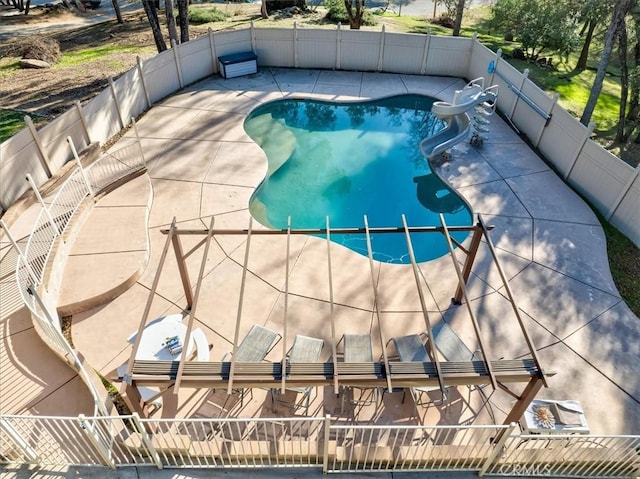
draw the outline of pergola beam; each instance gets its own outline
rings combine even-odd
[[[285,280],[284,303],[283,339],[283,350],[281,364],[282,371],[286,372],[287,360],[288,319],[288,308],[289,286],[290,254],[291,226],[291,218],[289,215],[287,222],[287,234],[286,255]],[[281,385],[281,393],[284,394],[286,390],[286,373],[282,374]]]
[[[211,242],[213,235],[212,230],[214,222],[214,218],[212,215],[211,220],[211,225],[207,234],[205,246],[201,262],[195,294],[192,298],[192,304],[190,310],[188,323],[183,346],[183,353],[181,357],[173,393],[178,394],[181,382],[184,366],[187,360],[188,348],[190,343],[194,320],[202,284]],[[187,274],[186,265],[185,266],[185,274]]]
[[[291,235],[326,235],[328,228],[304,228],[300,229],[291,229]],[[410,233],[444,233],[443,226],[414,226],[409,228]],[[366,227],[351,227],[349,228],[332,228],[331,232],[335,234],[366,234]],[[214,229],[213,235],[242,235],[246,236],[249,232],[249,229]],[[397,227],[372,227],[368,229],[370,233],[405,233],[404,227]],[[287,229],[261,229],[252,231],[252,235],[279,235],[286,234]],[[174,234],[183,235],[208,235],[209,229],[181,229]],[[470,232],[475,230],[477,226],[447,226],[449,232]],[[161,233],[168,235],[169,229],[162,229]]]
[[[340,377],[340,386],[349,386],[386,387],[386,376],[392,373],[394,386],[402,387],[436,386],[440,380],[433,362],[399,362],[391,361],[389,365],[391,373],[385,372],[384,363],[352,364],[348,371],[342,370]],[[519,396],[520,406],[526,408],[524,404],[542,385],[534,386],[540,380],[540,371],[535,368],[534,361],[530,360],[496,360],[491,362],[494,377],[502,383],[528,383],[524,393]],[[234,382],[235,387],[278,387],[281,380],[282,370],[280,362],[266,362],[262,363],[236,363]],[[186,374],[181,378],[185,386],[213,388],[226,386],[229,380],[230,362],[191,362],[185,364]],[[332,385],[334,378],[333,363],[291,363],[287,383],[288,387],[315,387]],[[445,385],[484,385],[491,384],[491,376],[484,362],[444,362]],[[178,362],[174,361],[136,361],[133,378],[137,385],[152,386],[169,385],[175,380]],[[519,410],[515,408],[510,414],[517,415]]]
[[[326,216],[326,232],[327,254],[328,276],[328,280],[330,304],[330,321],[332,345],[332,358],[334,374],[333,384],[334,390],[334,394],[339,395],[339,379],[337,353],[337,346],[335,326],[334,307],[333,286],[332,273],[331,250],[331,233],[329,216]]]
[[[238,342],[239,338],[245,287],[250,249],[250,245],[252,234],[252,216],[249,219],[249,227],[246,236],[246,244],[245,251],[241,284],[240,288],[239,301],[235,328],[232,354],[228,385],[227,390],[227,394],[231,394],[233,390],[233,380],[236,364],[236,355],[238,347]]]
[[[156,272],[139,325],[136,335],[136,340],[133,346],[132,351],[127,366],[127,370],[124,377],[126,383],[128,382],[139,347],[142,335],[148,319],[153,301],[155,296],[163,268],[172,239],[176,229],[176,219],[174,216],[169,230]]]
[[[427,339],[429,347],[429,351],[431,354],[431,358],[434,363],[438,375],[440,388],[444,398],[445,392],[445,387],[439,360],[439,352],[435,344],[432,327],[420,279],[419,269],[416,261],[413,247],[405,215],[402,215],[402,220],[405,233],[408,251],[411,263],[417,290],[425,323],[427,334]]]
[[[505,274],[497,258],[497,254],[493,242],[488,234],[485,224],[481,215],[479,213],[478,220],[482,228],[488,248],[494,260],[495,265],[498,271],[509,300],[530,352],[530,353],[538,368],[543,372],[539,358],[533,340],[529,334],[522,318],[514,296],[509,285]],[[541,379],[545,387],[549,387],[543,373]]]
[[[377,322],[382,353],[383,357],[383,361],[385,368],[389,369],[389,363],[386,348],[386,339],[383,330],[379,309],[379,302],[377,285],[377,281],[375,276],[375,272],[369,225],[367,216],[365,214],[364,219],[366,240],[367,250],[370,268],[371,282],[374,298],[374,306],[373,304]],[[391,376],[386,374],[386,381],[387,389],[390,393],[393,390],[391,382]]]
[[[488,359],[487,350],[482,337],[479,325],[471,307],[466,288],[466,283],[463,277],[460,267],[456,258],[452,243],[450,233],[443,215],[441,212],[439,216],[442,227],[444,231],[447,244],[454,268],[459,280],[459,286],[461,287],[466,306],[485,362],[491,380],[491,384],[494,390],[497,388],[497,383],[492,370],[490,362]]]

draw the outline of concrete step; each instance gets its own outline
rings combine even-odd
[[[153,196],[152,188],[149,176],[145,173],[132,179],[99,199],[86,219],[79,226],[80,230],[75,234],[65,266],[58,302],[58,312],[62,317],[89,310],[112,301],[134,284],[146,268],[149,258],[148,220]]]

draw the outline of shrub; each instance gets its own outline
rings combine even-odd
[[[345,5],[343,0],[324,0],[324,6],[327,11],[326,15],[328,19],[337,23],[345,24],[349,25],[349,21]],[[373,14],[369,10],[365,10],[363,16],[362,25],[367,26],[372,26],[377,25],[377,21]]]
[[[219,9],[215,6],[211,7],[204,7],[190,6],[188,11],[189,17],[189,22],[193,24],[201,24],[225,21],[227,19],[232,15]]]
[[[446,14],[441,14],[440,16],[431,20],[431,23],[442,26],[446,28],[453,28],[454,22],[453,18],[450,16]]]

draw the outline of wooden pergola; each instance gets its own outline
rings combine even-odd
[[[175,217],[169,228],[161,231],[167,237],[127,367],[122,389],[130,407],[145,416],[137,386],[160,387],[158,396],[171,391],[176,394],[181,386],[197,388],[225,388],[229,394],[235,389],[252,388],[272,388],[277,389],[332,386],[337,395],[342,387],[381,387],[390,391],[394,388],[437,386],[444,392],[446,387],[464,385],[491,385],[492,389],[500,388],[515,398],[515,403],[503,423],[508,424],[519,419],[542,386],[547,386],[547,381],[532,340],[527,331],[489,234],[491,228],[478,214],[476,224],[469,226],[448,226],[440,213],[440,226],[409,226],[403,214],[401,227],[369,227],[366,215],[363,228],[331,228],[328,217],[323,229],[292,229],[289,222],[289,228],[280,230],[253,229],[251,219],[247,229],[214,229],[214,219],[207,229],[178,229]],[[185,353],[180,361],[135,360],[140,339],[149,318],[151,307],[169,249],[173,246],[189,312],[184,344],[189,345],[209,249],[213,236],[242,235],[246,237],[243,268],[231,361],[210,362],[188,361]],[[331,339],[331,361],[308,363],[289,363],[287,359],[289,252],[292,235],[323,235],[327,240],[327,281],[329,290]],[[236,361],[251,240],[256,235],[286,235],[286,266],[284,292],[284,314],[281,360],[245,363]],[[346,363],[338,360],[336,329],[334,321],[334,309],[331,234],[365,234],[374,300],[374,309],[382,350],[382,360],[366,363]],[[386,349],[387,339],[378,309],[378,292],[375,278],[371,236],[383,233],[404,234],[424,320],[430,362],[404,362],[389,358]],[[455,304],[466,305],[483,359],[463,362],[443,360],[434,342],[432,323],[427,309],[419,267],[416,261],[411,237],[414,233],[444,235],[458,280],[453,300]],[[490,360],[477,318],[470,305],[467,290],[467,284],[481,241],[484,237],[486,244],[528,348],[530,358],[514,360]],[[204,251],[194,292],[187,270],[186,257],[203,243]],[[197,235],[205,237],[186,256],[180,239],[182,235]],[[468,248],[456,241],[451,233],[469,232],[471,237]],[[518,393],[509,388],[510,383],[527,383],[522,392]],[[465,254],[464,264],[460,265],[454,253],[454,246]]]

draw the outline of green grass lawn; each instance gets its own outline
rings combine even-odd
[[[529,78],[542,89],[551,95],[556,92],[560,95],[558,103],[569,112],[579,119],[586,104],[592,87],[602,46],[595,41],[592,46],[589,68],[581,72],[573,71],[579,52],[575,52],[565,59],[551,53],[544,54],[553,57],[555,68],[551,69],[538,66],[527,61],[508,58],[514,49],[521,47],[517,41],[509,42],[496,32],[491,31],[490,23],[491,11],[489,7],[479,7],[466,10],[461,32],[461,36],[470,37],[476,34],[482,44],[494,51],[501,49],[510,64],[520,71],[529,70]],[[615,136],[620,99],[620,84],[615,65],[610,68],[592,118],[596,125],[595,133],[602,143],[607,143]],[[386,13],[384,17],[395,17],[394,23],[402,31],[413,33],[425,33],[429,30],[432,34],[443,35],[451,35],[451,29],[428,22],[426,18],[412,17],[400,17],[392,13]]]
[[[25,114],[11,110],[0,109],[0,142],[4,141],[25,127],[24,118]]]

